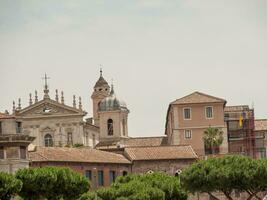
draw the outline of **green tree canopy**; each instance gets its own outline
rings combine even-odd
[[[212,192],[222,192],[228,199],[232,199],[231,194],[235,190],[246,192],[250,195],[248,199],[250,199],[255,196],[256,198],[258,192],[263,191],[267,188],[267,160],[254,160],[248,157],[235,155],[236,156],[228,156],[216,158],[210,158],[206,160],[199,161],[190,166],[183,171],[181,178],[184,187],[189,191],[193,193],[197,192],[210,194],[212,196]],[[213,198],[217,199],[216,197]]]
[[[3,200],[8,200],[12,198],[14,196],[21,190],[22,186],[22,182],[14,177],[14,175],[3,172],[0,172],[0,199]]]
[[[23,169],[19,170],[16,174],[17,179],[22,180],[23,186],[19,194],[19,195],[25,199],[51,199],[55,200],[58,199],[71,200],[78,199],[80,195],[88,191],[89,187],[89,183],[87,179],[69,168],[49,167],[45,167],[41,168],[35,168]]]
[[[203,137],[204,143],[206,147],[210,147],[213,155],[215,152],[215,147],[216,147],[222,144],[223,140],[223,133],[220,129],[212,127],[207,128],[204,132],[204,136]]]
[[[125,199],[132,200],[182,200],[187,199],[187,193],[181,189],[179,181],[177,177],[170,176],[164,173],[155,173],[151,174],[146,174],[142,175],[134,174],[122,177],[118,177],[111,187],[101,189],[97,191],[99,197],[105,200],[118,200],[116,199],[125,200]]]

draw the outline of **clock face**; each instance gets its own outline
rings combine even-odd
[[[44,107],[43,110],[44,113],[50,113],[51,111],[51,109],[47,107]]]

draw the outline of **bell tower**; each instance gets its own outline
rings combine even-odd
[[[105,98],[100,102],[99,107],[99,114],[100,118],[99,122],[100,132],[100,141],[118,141],[122,138],[128,138],[128,115],[129,111],[125,102],[117,98],[116,96],[112,84],[111,89],[111,91],[108,97]]]
[[[100,76],[94,87],[94,90],[91,96],[91,98],[93,102],[93,115],[94,125],[99,126],[99,117],[98,108],[100,101],[109,96],[110,91],[110,87],[107,82],[103,77],[103,73],[101,68],[100,70]]]

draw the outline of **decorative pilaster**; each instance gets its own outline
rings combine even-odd
[[[38,101],[38,97],[37,90],[35,90],[35,103],[39,102]]]
[[[32,98],[32,94],[30,92],[29,97],[29,105],[31,106],[33,103]]]
[[[14,115],[16,109],[15,102],[16,101],[13,101],[13,105],[12,110]]]
[[[64,94],[62,90],[61,93],[61,103],[64,104]]]
[[[82,106],[81,97],[79,97],[79,109],[82,110]]]
[[[76,108],[76,98],[74,94],[73,97],[73,107]]]
[[[56,93],[55,99],[58,103],[59,101],[58,92],[57,88],[55,91]]]
[[[22,109],[21,108],[21,98],[19,98],[18,101],[18,110]]]

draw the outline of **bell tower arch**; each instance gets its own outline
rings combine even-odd
[[[103,77],[103,73],[101,68],[100,70],[100,76],[94,87],[94,90],[91,96],[91,98],[93,102],[93,115],[94,125],[99,126],[99,117],[98,108],[101,101],[102,100],[108,96],[109,96],[110,91],[110,87],[106,80]]]

